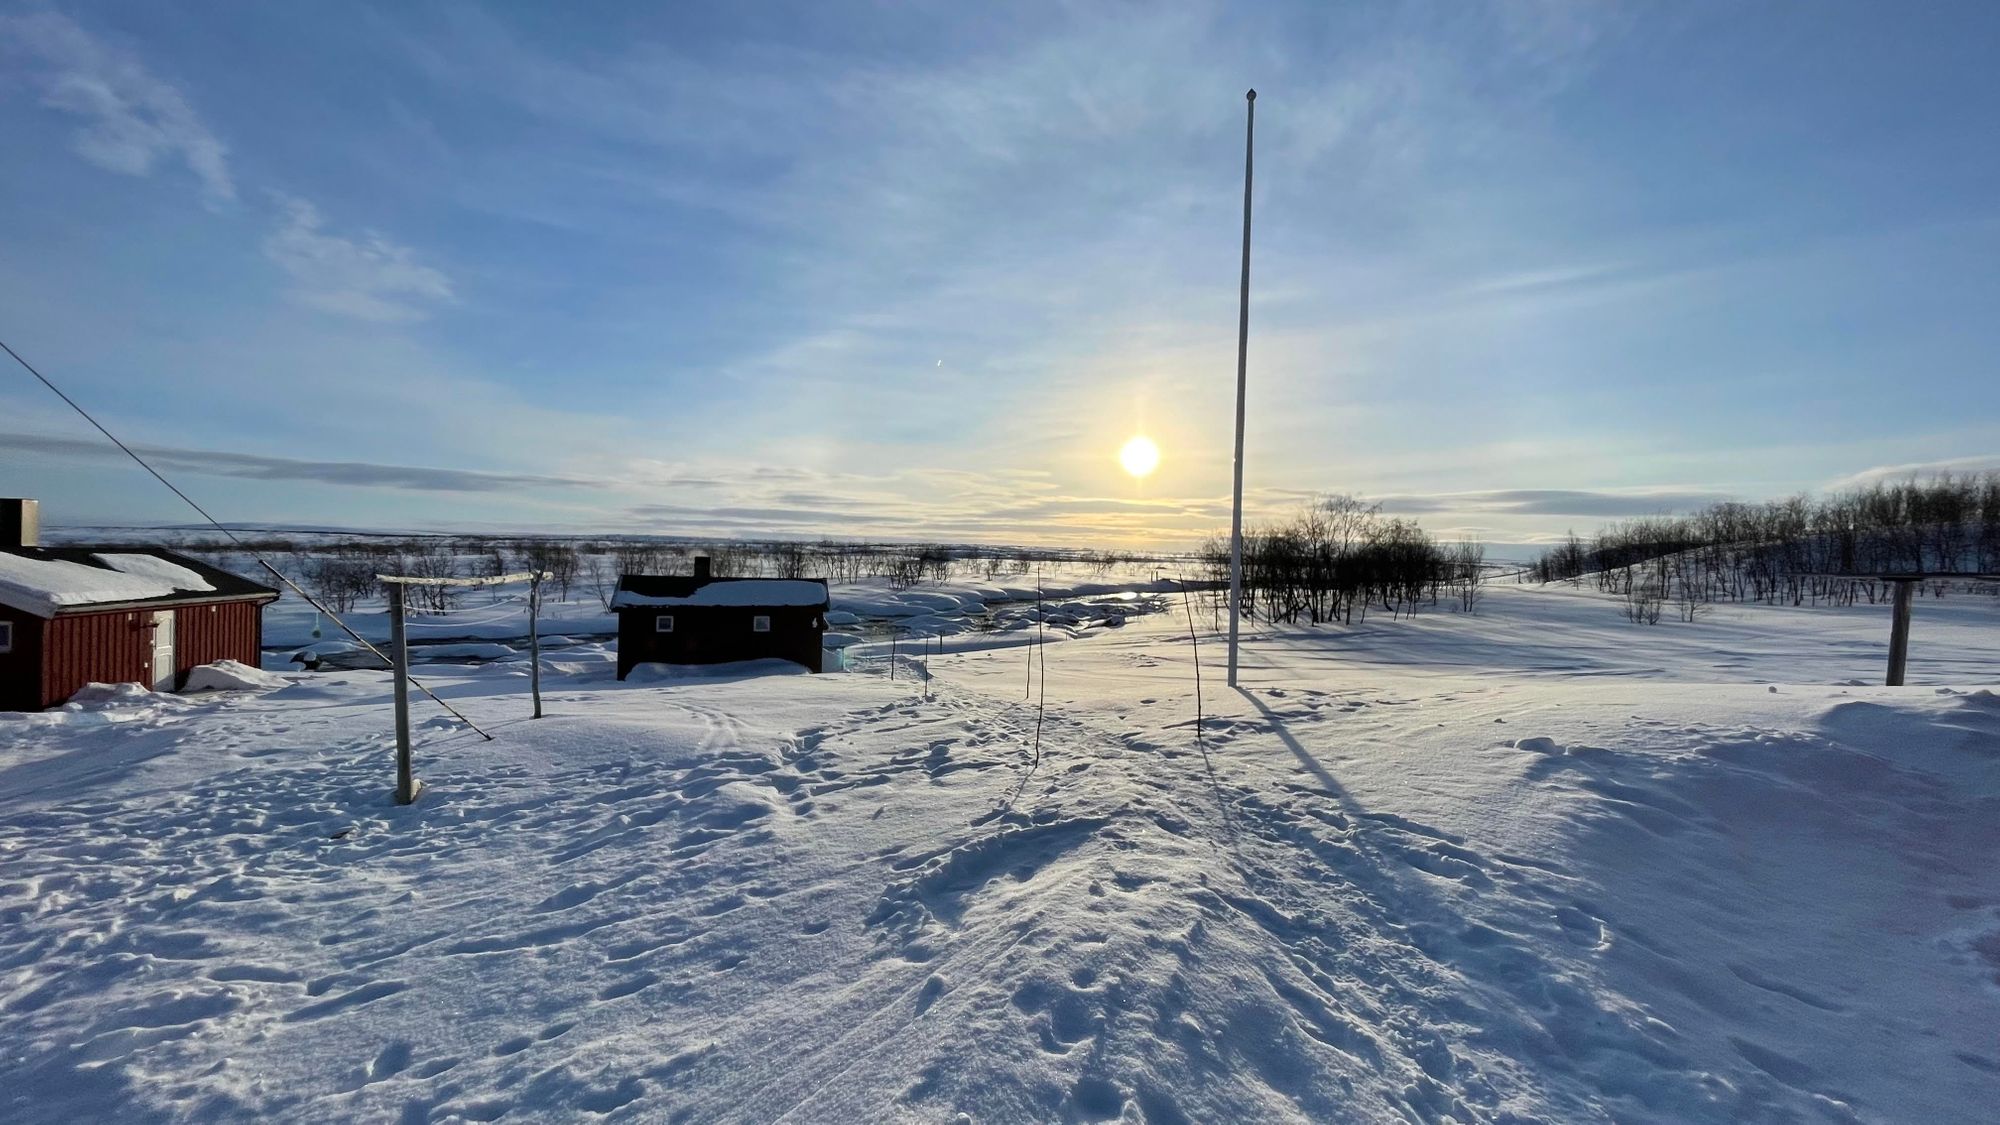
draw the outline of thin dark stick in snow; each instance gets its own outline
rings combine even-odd
[[[318,612],[332,621],[371,654],[393,666],[393,660],[378,647],[363,637],[342,619],[246,544],[232,531],[218,521],[196,502],[106,428],[92,415],[4,342],[0,340],[0,347],[24,369],[74,410],[143,469],[187,504],[246,554]],[[483,738],[491,742],[492,737],[457,710],[446,703],[412,675],[407,681]]]
[[[533,702],[533,718],[540,719],[543,715],[540,685],[541,655],[538,621],[540,601],[539,592],[542,576],[539,570],[532,579],[529,600],[529,633],[531,665],[530,669],[531,691]]]
[[[1193,652],[1193,664],[1195,684],[1195,699],[1197,706],[1196,733],[1197,745],[1206,762],[1207,756],[1203,734],[1203,720],[1204,722],[1201,670],[1197,632],[1189,594],[1185,582],[1180,581],[1181,590],[1190,630],[1190,640]]]
[[[1178,578],[1189,623],[1193,660],[1197,709],[1196,728],[1196,741],[1224,822],[1224,829],[1234,845],[1235,833],[1227,802],[1224,798],[1212,762],[1205,746],[1204,728],[1204,709],[1198,639],[1191,601],[1185,581]]]
[[[1046,695],[1045,616],[1043,610],[1043,593],[1040,563],[1037,564],[1037,648],[1041,674],[1041,691],[1038,699],[1033,754],[1033,766],[1038,769],[1041,759],[1040,746]]]

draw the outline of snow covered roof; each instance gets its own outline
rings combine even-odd
[[[136,553],[94,553],[93,558],[103,565],[132,576],[157,581],[177,591],[205,592],[215,590],[213,584],[189,568],[155,555]]]
[[[687,577],[627,575],[622,578],[610,606],[614,610],[628,608],[668,606],[699,607],[777,607],[824,608],[828,603],[827,587],[823,581],[796,579],[696,579]]]
[[[157,548],[16,548],[0,550],[0,606],[43,617],[52,617],[66,610],[97,606],[157,601],[169,603],[194,598],[272,596],[275,591],[181,555]]]

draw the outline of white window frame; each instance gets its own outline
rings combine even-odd
[[[0,621],[0,654],[11,653],[13,646],[13,639],[14,623],[10,621]]]
[[[767,633],[771,631],[771,617],[768,615],[753,615],[753,632],[762,633]]]
[[[655,633],[673,633],[675,629],[674,614],[661,614],[656,616],[655,623]]]

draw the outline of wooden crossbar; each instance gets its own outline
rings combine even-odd
[[[480,586],[497,585],[549,577],[546,572],[522,572],[494,576],[438,578],[384,575],[375,575],[376,579],[383,583],[395,585],[450,586]]]

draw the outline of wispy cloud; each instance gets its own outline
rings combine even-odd
[[[96,222],[40,170],[129,189],[66,150],[187,201],[191,169],[207,197],[251,204],[184,231],[137,207],[54,280],[11,265],[55,254],[0,253],[0,302],[42,320],[39,347],[110,422],[167,442],[358,458],[340,463],[177,451],[183,471],[364,486],[344,490],[216,485],[215,493],[299,518],[522,516],[513,488],[604,529],[1184,544],[1227,525],[1245,85],[1260,87],[1247,483],[1252,522],[1284,518],[1318,489],[1358,490],[1435,529],[1518,536],[1789,490],[1872,464],[1857,480],[1987,461],[1898,464],[1996,446],[1992,427],[1932,439],[1935,407],[1902,395],[1843,410],[1888,370],[1982,371],[1993,229],[1802,259],[1792,250],[1829,223],[1868,236],[1876,206],[1926,218],[1946,196],[1853,193],[1809,156],[1707,107],[1741,99],[1683,71],[1690,59],[1631,47],[1697,41],[1674,21],[1563,0],[1454,4],[1249,6],[1170,0],[1151,5],[826,13],[808,4],[783,21],[650,13],[552,26],[496,5],[388,6],[243,23],[191,9],[174,35],[121,8],[0,19],[0,83],[30,140],[12,245],[39,228]],[[1928,166],[1938,183],[1981,183],[1975,147],[1883,149],[1855,136],[1849,170]],[[0,437],[0,466],[79,508],[100,502],[68,467]],[[1115,447],[1137,429],[1159,440],[1166,460],[1144,483],[1117,473]],[[1675,88],[1710,93],[1625,120],[1670,60]],[[1959,421],[1992,416],[1991,393],[1972,386],[1956,398]],[[1848,110],[1832,85],[1803,120],[1837,122]],[[1769,222],[1773,209],[1821,214],[1813,223]],[[0,402],[11,430],[46,428]],[[1640,69],[1598,86],[1607,59]],[[508,472],[409,468],[400,458]],[[1721,132],[1679,130],[1699,109]],[[1771,440],[1789,431],[1819,435],[1813,447]],[[1800,168],[1833,187],[1801,193]]]
[[[160,469],[253,480],[310,482],[337,485],[437,492],[493,493],[525,488],[586,488],[603,486],[603,481],[570,476],[492,472],[360,462],[324,461],[136,444],[132,447]],[[0,432],[0,447],[15,451],[90,460],[123,461],[123,453],[100,441]]]
[[[284,198],[282,224],[264,242],[265,255],[291,275],[295,283],[294,297],[303,303],[327,312],[380,322],[416,321],[428,315],[432,304],[452,300],[454,287],[441,271],[417,262],[415,252],[372,231],[355,239],[325,232],[323,217],[315,206],[304,199]]]
[[[78,155],[107,170],[133,176],[148,176],[161,162],[181,161],[200,182],[204,196],[212,205],[234,199],[236,192],[228,165],[226,147],[206,126],[178,89],[152,75],[136,58],[97,39],[69,18],[51,11],[19,16],[0,16],[0,47],[33,58],[44,104],[84,120],[71,141]]]
[[[1588,263],[1515,271],[1478,280],[1461,290],[1467,296],[1501,295],[1558,289],[1587,284],[1615,277],[1628,271],[1628,267],[1613,263]]]
[[[1826,485],[1830,491],[1869,485],[1883,481],[1948,473],[1976,473],[2000,470],[2000,453],[1994,453],[1937,460],[1878,466],[1836,480]]]
[[[1634,490],[1622,491],[1547,489],[1517,489],[1429,494],[1392,495],[1379,498],[1384,510],[1394,514],[1446,513],[1512,515],[1571,516],[1617,518],[1691,511],[1735,498],[1727,494],[1701,491]]]

